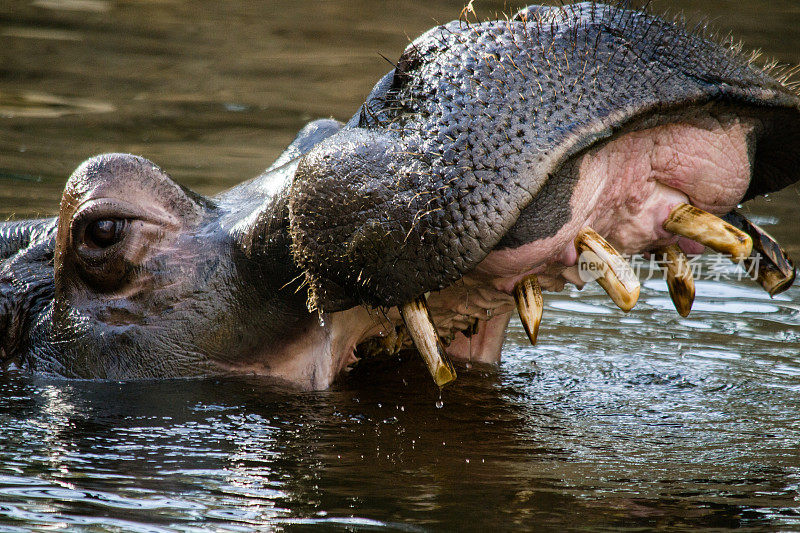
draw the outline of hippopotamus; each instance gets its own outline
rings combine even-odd
[[[349,121],[319,120],[308,124],[279,158],[262,174],[214,197],[203,197],[174,182],[165,171],[144,158],[115,152],[84,161],[68,178],[57,217],[3,222],[0,226],[0,359],[28,371],[71,378],[139,379],[251,373],[277,378],[307,389],[324,389],[361,357],[417,348],[439,386],[456,378],[451,358],[499,362],[506,328],[515,309],[535,343],[544,292],[597,280],[623,312],[631,310],[639,295],[639,284],[624,257],[628,254],[664,254],[674,304],[683,316],[691,310],[694,282],[683,270],[687,255],[710,248],[745,263],[762,257],[755,279],[773,294],[794,281],[794,266],[773,240],[735,211],[739,203],[786,187],[800,179],[800,100],[794,84],[757,65],[752,57],[645,11],[594,3],[578,3],[559,7],[529,6],[508,19],[480,22],[461,19],[431,29],[411,43]]]

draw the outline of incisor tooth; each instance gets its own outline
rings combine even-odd
[[[421,296],[402,306],[400,312],[409,334],[413,341],[415,346],[423,358],[436,384],[441,387],[456,379],[456,372],[445,351],[434,325],[424,296]]]
[[[634,307],[638,300],[640,289],[638,278],[628,262],[600,235],[589,227],[585,227],[575,238],[575,246],[579,256],[579,266],[582,277],[587,274],[596,280],[621,310],[628,312]]]
[[[724,217],[724,220],[748,234],[753,239],[753,250],[750,256],[743,262],[748,273],[752,273],[753,280],[759,283],[772,297],[786,290],[793,284],[796,277],[796,271],[793,261],[772,236],[737,212],[733,211]]]
[[[667,277],[666,281],[668,286],[670,296],[678,313],[685,318],[690,314],[695,296],[695,290],[694,279],[686,256],[677,244],[672,244],[657,251],[655,255],[663,257]]]
[[[733,262],[737,263],[746,259],[752,252],[753,242],[750,236],[720,218],[694,206],[683,203],[673,209],[663,224],[663,228],[672,233],[686,237],[712,249],[717,252],[730,255]]]
[[[528,337],[532,345],[536,344],[540,324],[543,312],[543,300],[541,288],[536,275],[530,275],[525,278],[516,284],[514,288],[515,301],[519,316]]]

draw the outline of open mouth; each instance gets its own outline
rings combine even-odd
[[[424,358],[436,383],[443,386],[456,378],[450,358],[484,362],[498,362],[508,323],[515,309],[532,343],[536,342],[543,304],[542,291],[562,291],[567,283],[582,287],[586,282],[598,281],[621,310],[630,312],[639,297],[639,282],[623,255],[644,253],[663,255],[671,296],[680,315],[688,316],[694,297],[693,279],[687,265],[687,254],[700,254],[706,247],[740,263],[758,255],[757,281],[772,294],[787,289],[795,278],[794,265],[766,233],[731,211],[748,195],[761,152],[775,130],[775,124],[744,109],[710,105],[692,111],[652,116],[629,125],[608,140],[590,146],[565,162],[550,179],[552,191],[543,191],[519,216],[497,245],[486,257],[454,284],[412,299],[402,306],[379,309],[364,305],[324,315],[334,369],[340,371],[363,357],[415,347]],[[550,230],[554,217],[564,219],[557,231]]]
[[[299,161],[288,204],[293,261],[303,271],[311,310],[323,315],[334,369],[342,370],[359,355],[416,345],[439,385],[455,377],[446,357],[498,362],[506,327],[515,307],[532,341],[536,341],[544,291],[561,291],[565,285],[598,281],[621,310],[629,311],[638,299],[639,283],[623,255],[652,253],[664,257],[672,298],[682,316],[691,310],[694,283],[685,271],[686,256],[709,248],[741,262],[769,250],[756,278],[772,294],[793,282],[794,268],[772,239],[733,211],[739,203],[795,183],[800,165],[800,112],[796,94],[736,53],[648,14],[583,2],[562,8],[526,10],[510,21],[490,21],[464,28],[456,22],[430,31],[407,48],[396,68],[377,84],[360,111],[342,131],[320,143]]]

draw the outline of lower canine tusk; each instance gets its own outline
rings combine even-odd
[[[415,346],[423,358],[436,384],[441,387],[456,379],[456,372],[446,353],[433,323],[424,294],[423,295],[402,306],[400,312],[409,334],[413,341]]]
[[[621,310],[628,312],[634,307],[638,300],[640,289],[638,278],[628,262],[601,236],[589,227],[584,227],[575,239],[575,246],[579,256],[579,266],[582,278],[587,275],[596,280]]]
[[[539,327],[541,322],[543,311],[543,300],[541,288],[536,275],[530,275],[525,278],[516,284],[514,288],[514,296],[519,316],[528,337],[532,345],[535,345],[537,340]]]
[[[748,258],[752,252],[753,242],[749,235],[720,218],[694,206],[685,203],[679,205],[672,210],[663,224],[665,230],[688,238],[706,246],[717,252],[730,255],[733,262],[738,263]]]
[[[796,271],[793,261],[772,236],[737,212],[733,211],[724,217],[724,220],[748,234],[753,239],[753,250],[750,256],[744,261],[744,265],[755,281],[760,284],[772,297],[790,288],[796,277]]]
[[[668,286],[670,296],[678,313],[685,318],[690,314],[695,296],[695,290],[694,279],[686,256],[677,244],[672,244],[661,249],[656,252],[657,256],[663,257],[667,277],[666,281]]]

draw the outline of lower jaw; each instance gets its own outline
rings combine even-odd
[[[470,273],[453,285],[442,290],[429,293],[426,298],[431,317],[446,354],[455,359],[490,364],[499,362],[507,326],[516,308],[514,288],[525,277],[535,274],[542,289],[551,292],[560,292],[569,282],[581,289],[585,283],[579,275],[576,264],[578,256],[573,241],[575,234],[565,237],[566,244],[543,258],[538,250],[545,247],[540,242],[521,249],[493,251]],[[281,378],[307,389],[323,389],[362,358],[383,354],[394,354],[405,349],[415,349],[398,308],[377,309],[358,306],[347,310],[321,315],[300,338],[288,343],[277,352],[266,353],[262,363],[237,370]],[[674,242],[678,237],[672,236],[665,240]],[[534,269],[525,267],[538,262]]]
[[[430,316],[449,356],[458,359],[487,363],[499,362],[506,329],[513,311],[517,306],[531,341],[535,343],[536,333],[530,331],[531,320],[535,320],[535,329],[541,317],[541,293],[538,304],[539,319],[525,318],[521,309],[519,289],[526,277],[535,277],[536,290],[561,291],[568,281],[581,288],[584,284],[576,267],[578,239],[574,240],[535,268],[526,271],[523,266],[514,271],[506,266],[498,276],[496,252],[492,252],[476,269],[454,285],[441,291],[430,293],[426,298]],[[353,359],[352,354],[364,356],[379,352],[395,352],[405,347],[412,348],[412,341],[405,331],[400,312],[395,308],[377,316],[374,311],[362,308],[332,315],[337,321],[347,313],[362,315],[361,332],[338,358],[344,367]],[[667,231],[666,227],[679,231],[674,225],[667,225],[674,215],[688,206],[686,195],[660,185],[656,210],[643,210],[641,229],[645,240],[630,239],[636,244],[622,247],[628,253],[665,248],[676,243],[687,253],[700,253],[704,249],[703,245]],[[639,287],[637,278],[632,285],[622,282],[619,287],[633,299],[626,301],[625,295],[603,286],[623,311],[629,311],[638,299]],[[710,223],[709,228],[714,228],[713,215],[706,213],[694,220],[699,225]],[[724,247],[730,245],[740,249],[740,245],[733,242],[716,249],[721,252]],[[602,237],[590,230],[588,234],[593,234],[608,247]],[[578,233],[582,236],[587,235],[588,227]],[[676,307],[680,309],[682,300],[676,302]],[[751,253],[749,247],[743,258]],[[749,237],[739,232],[744,239]],[[498,253],[507,255],[507,250]],[[619,301],[615,296],[624,296]]]
[[[498,290],[491,282],[479,277],[468,275],[455,284],[441,291],[432,292],[427,295],[427,304],[436,329],[448,355],[453,358],[468,361],[488,363],[498,363],[507,326],[515,309],[515,302],[511,291]],[[403,349],[414,347],[397,307],[382,311],[360,307],[330,315],[330,320],[335,329],[343,330],[342,324],[349,323],[350,331],[357,330],[361,334],[351,336],[351,343],[347,351],[335,358],[343,362],[345,367],[354,361],[350,353],[357,359],[381,353],[395,353]]]
[[[519,272],[504,277],[492,276],[484,263],[449,288],[415,299],[417,311],[409,316],[409,308],[373,309],[361,306],[311,319],[305,332],[274,351],[265,352],[258,363],[229,370],[269,375],[287,380],[305,389],[322,389],[327,387],[345,370],[360,358],[381,353],[393,354],[403,349],[421,346],[415,334],[413,342],[407,329],[420,322],[420,310],[429,326],[431,345],[444,344],[443,349],[426,349],[423,354],[435,379],[441,385],[455,378],[454,372],[445,382],[440,380],[435,368],[437,356],[440,361],[445,353],[454,358],[485,363],[498,363],[507,325],[516,306],[531,341],[535,342],[542,306],[540,284],[551,290],[561,290],[572,275],[570,268],[561,261],[554,260],[539,267],[538,281],[528,278],[510,290],[504,288],[519,276]],[[772,239],[753,225],[746,233],[711,215],[683,203],[672,212],[664,225],[679,234],[692,235],[718,251],[745,260],[750,256],[754,240],[763,243]],[[613,248],[591,229],[585,227],[572,245],[584,250],[595,250],[599,258]],[[633,288],[624,281],[627,276],[619,276],[617,288],[632,296],[630,301],[615,298],[621,292],[611,290],[597,279],[623,311],[630,311],[638,297],[639,285],[636,276]],[[782,264],[778,289],[785,290],[794,279],[794,265],[785,256],[772,267]],[[613,256],[607,256],[603,264],[615,275],[621,271]],[[704,233],[725,237],[720,240],[707,240]],[[772,294],[768,280],[761,280],[762,286]],[[683,317],[681,302],[672,297]],[[774,252],[778,245],[773,240],[769,246]],[[562,250],[556,257],[563,259],[566,254]],[[529,312],[538,308],[538,318]],[[604,244],[606,248],[594,248],[597,243]],[[674,234],[666,241],[679,239]],[[703,248],[698,244],[687,240],[695,247]],[[489,266],[495,260],[489,255]],[[410,316],[417,317],[409,323]]]

